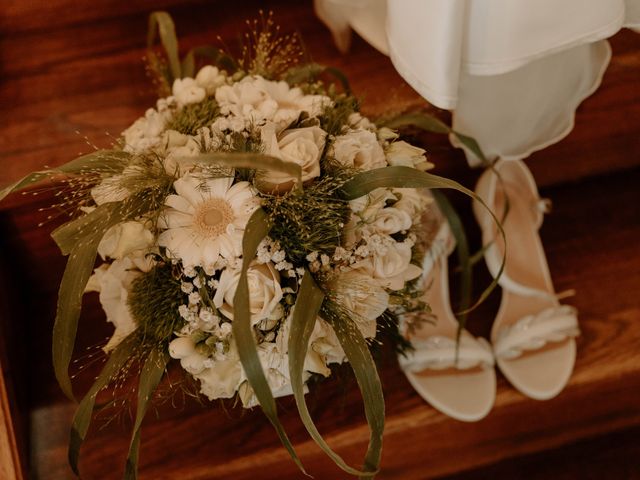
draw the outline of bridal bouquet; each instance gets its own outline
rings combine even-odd
[[[60,288],[52,351],[56,375],[67,396],[74,398],[68,371],[84,292],[97,292],[108,321],[116,328],[103,349],[108,358],[96,382],[79,404],[71,433],[70,462],[76,474],[79,449],[87,432],[98,392],[127,375],[138,375],[136,418],[125,477],[135,478],[142,417],[170,362],[175,360],[208,399],[237,398],[245,408],[260,405],[295,461],[302,467],[279,421],[274,397],[294,395],[300,416],[312,437],[345,472],[372,478],[379,466],[385,412],[381,386],[368,346],[383,324],[397,327],[398,317],[427,308],[420,299],[421,260],[430,245],[420,234],[432,200],[427,188],[464,188],[451,181],[425,172],[432,166],[425,158],[425,151],[400,140],[394,129],[379,127],[361,115],[346,83],[341,87],[322,78],[339,72],[314,65],[295,65],[300,52],[295,37],[276,37],[269,17],[264,28],[252,34],[239,59],[210,48],[197,48],[180,61],[172,20],[166,13],[156,12],[150,18],[150,47],[158,30],[166,56],[149,49],[149,68],[163,96],[124,132],[115,148],[95,151],[54,170],[34,173],[2,191],[1,196],[47,177],[58,178],[63,186],[62,205],[73,209],[72,218],[51,234],[68,260]],[[330,376],[330,365],[350,362],[363,395],[371,437],[363,469],[351,468],[325,443],[312,422],[304,398],[309,378]],[[204,56],[213,61],[196,70],[196,58]]]

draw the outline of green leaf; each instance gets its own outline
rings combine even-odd
[[[447,134],[451,132],[451,128],[443,122],[434,116],[427,114],[413,113],[398,116],[384,123],[384,126],[393,129],[399,129],[405,127],[416,127],[422,130],[434,133],[443,134]]]
[[[456,241],[456,248],[462,275],[460,286],[460,308],[463,312],[470,307],[471,301],[472,275],[472,266],[470,258],[468,242],[464,227],[460,218],[448,199],[441,192],[434,190],[432,194],[440,210],[446,219],[453,236]],[[458,331],[458,338],[466,324],[467,314],[457,314],[459,326]]]
[[[426,131],[441,134],[452,134],[479,159],[484,165],[488,166],[490,162],[486,158],[482,150],[476,140],[471,137],[458,132],[454,130],[443,122],[432,115],[422,113],[413,113],[398,116],[384,123],[384,126],[394,129],[398,129],[404,127],[416,127]]]
[[[90,170],[94,172],[105,171],[121,170],[129,160],[130,154],[122,151],[114,150],[98,150],[98,151],[79,157],[57,168],[33,172],[19,180],[5,187],[0,190],[0,201],[13,192],[22,189],[46,179],[59,175],[80,173],[83,171]]]
[[[307,354],[309,341],[315,325],[317,316],[324,300],[324,294],[309,272],[305,271],[298,293],[292,317],[288,343],[289,369],[292,389],[300,417],[310,435],[320,447],[336,464],[340,468],[349,474],[357,476],[368,475],[368,473],[348,466],[344,460],[331,449],[317,429],[310,415],[304,396],[304,384],[303,375],[305,359]]]
[[[220,165],[232,168],[245,168],[259,170],[275,171],[287,174],[294,178],[298,189],[302,187],[302,167],[296,163],[284,161],[276,157],[259,153],[243,152],[235,152],[231,153],[223,152],[216,152],[197,155],[197,156],[185,158],[186,161],[194,162],[202,164],[207,164]]]
[[[73,352],[84,291],[89,278],[92,272],[96,257],[97,247],[102,235],[93,235],[77,243],[71,252],[59,288],[56,317],[53,329],[52,354],[54,371],[57,380],[66,396],[73,400],[74,396],[68,369]]]
[[[392,166],[361,172],[343,185],[341,195],[346,200],[352,200],[363,196],[378,188],[406,188],[453,189],[465,194],[483,206],[489,213],[496,224],[505,246],[501,266],[497,275],[490,284],[481,294],[477,301],[469,308],[458,312],[458,315],[463,315],[472,311],[483,303],[497,285],[504,268],[506,257],[506,237],[500,221],[482,199],[472,191],[452,180],[408,167],[400,166]]]
[[[68,222],[59,227],[52,232],[51,236],[60,249],[63,255],[69,255],[78,243],[88,238],[97,236],[100,232],[98,242],[109,227],[123,221],[123,216],[120,210],[120,202],[112,202],[101,205],[91,212]]]
[[[264,413],[274,427],[281,441],[294,461],[302,472],[306,473],[278,417],[276,404],[259,358],[251,323],[250,303],[247,273],[249,267],[255,256],[259,244],[268,234],[270,227],[266,214],[262,209],[258,209],[251,217],[246,227],[243,239],[243,260],[241,273],[234,298],[234,320],[232,324],[232,331],[243,368],[249,382]]]
[[[159,34],[160,41],[166,53],[172,78],[168,79],[170,87],[174,80],[182,77],[181,65],[178,50],[178,43],[176,35],[174,23],[171,17],[167,12],[161,11],[155,11],[149,17],[147,43],[147,48],[152,49],[156,40],[156,34]]]
[[[101,206],[89,214],[62,226],[52,234],[64,254],[70,253],[59,289],[56,317],[53,330],[52,350],[54,371],[61,388],[67,397],[74,399],[72,387],[68,372],[68,368],[73,352],[84,291],[96,260],[98,246],[103,236],[110,227],[128,218],[141,214],[148,208],[147,204],[134,196],[122,202],[112,202]]]
[[[475,193],[458,183],[452,180],[408,167],[402,166],[388,166],[390,167],[380,168],[362,172],[356,175],[350,180],[343,185],[341,195],[345,200],[353,200],[366,195],[377,188],[427,188],[431,189],[438,188],[448,188],[457,190],[473,198],[479,198]]]
[[[169,358],[168,352],[157,348],[151,351],[145,362],[141,372],[139,380],[136,416],[124,476],[125,480],[137,480],[137,475],[141,425],[144,418],[150,401],[154,392],[164,375]]]
[[[194,77],[195,73],[195,61],[196,57],[203,57],[208,58],[211,62],[211,64],[219,66],[231,71],[235,71],[237,68],[235,61],[228,55],[217,48],[209,45],[205,45],[201,46],[195,47],[189,51],[182,61],[182,77]]]
[[[345,93],[350,94],[351,91],[347,76],[340,70],[334,67],[329,67],[314,63],[311,63],[301,66],[294,67],[288,70],[285,76],[285,81],[292,85],[313,81],[317,79],[321,74],[327,73],[336,78],[341,84]]]
[[[345,317],[337,319],[333,316],[327,316],[325,319],[333,329],[341,345],[354,372],[363,399],[365,414],[370,430],[370,438],[364,464],[365,473],[360,477],[367,478],[373,478],[379,470],[381,456],[385,414],[384,398],[381,384],[375,364],[363,335],[353,320]]]
[[[69,464],[76,475],[79,475],[78,464],[80,449],[83,443],[90,425],[97,395],[106,386],[114,379],[122,368],[130,359],[131,351],[135,345],[135,341],[134,336],[130,335],[123,340],[111,353],[101,372],[93,384],[88,392],[79,404],[74,416],[71,429],[68,453]]]

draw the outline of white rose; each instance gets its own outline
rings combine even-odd
[[[262,320],[268,318],[282,298],[282,292],[279,275],[271,263],[259,264],[254,263],[249,267],[247,275],[249,291],[251,318],[252,325],[256,325]],[[217,309],[228,319],[233,320],[234,316],[234,298],[240,276],[240,270],[227,267],[222,273],[213,301]]]
[[[424,156],[425,150],[411,145],[404,141],[396,141],[389,145],[386,150],[387,162],[392,166],[405,166],[424,171],[433,167],[434,165],[428,162]]]
[[[386,162],[384,152],[377,139],[375,133],[365,130],[356,130],[337,137],[336,138],[333,145],[333,153],[337,161],[348,167],[354,167],[364,171],[387,166]]]
[[[265,153],[281,159],[287,162],[298,164],[302,170],[302,181],[306,182],[320,175],[320,158],[324,149],[326,132],[317,126],[288,130],[277,137],[274,124],[270,123],[264,126],[261,133]],[[272,171],[267,171],[259,175],[258,180],[262,188],[271,192],[286,192],[294,186],[295,178],[285,173]]]
[[[172,88],[172,92],[179,107],[191,104],[202,102],[206,98],[206,93],[205,89],[199,86],[195,79],[187,77],[174,80]]]
[[[99,299],[108,321],[114,324],[115,330],[110,340],[102,349],[107,353],[114,348],[126,337],[135,330],[137,326],[129,310],[127,302],[129,291],[132,283],[140,274],[131,258],[127,257],[113,261],[110,265],[104,264],[95,270],[86,287],[86,291],[99,291]]]
[[[396,242],[390,239],[383,253],[378,253],[368,258],[353,265],[353,268],[359,270],[366,275],[368,275],[377,280],[380,285],[391,290],[399,290],[403,288],[405,283],[418,277],[422,272],[421,268],[410,263],[412,254],[411,246],[405,242]]]
[[[371,338],[375,337],[377,329],[376,319],[387,309],[389,302],[389,295],[372,276],[357,270],[349,270],[340,274],[333,282],[332,289],[338,303],[355,314],[353,318],[365,338]]]
[[[195,78],[197,85],[205,90],[208,95],[213,95],[216,89],[226,83],[226,75],[216,67],[208,65],[200,69]]]
[[[154,238],[152,233],[139,222],[135,221],[128,221],[113,226],[105,233],[98,246],[98,252],[102,258],[110,257],[116,259],[120,259],[134,252],[139,251],[144,254],[153,244]]]

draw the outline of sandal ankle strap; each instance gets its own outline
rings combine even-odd
[[[419,372],[427,369],[438,370],[453,368],[464,370],[476,367],[489,368],[494,365],[494,359],[490,344],[483,338],[475,338],[469,335],[462,335],[458,345],[455,339],[439,335],[435,335],[422,340],[411,340],[415,350],[406,353],[406,356],[399,356],[399,361],[402,368],[412,372]]]
[[[559,342],[568,338],[577,337],[580,333],[577,317],[577,311],[574,307],[566,305],[558,305],[544,310],[534,315],[525,316],[513,324],[504,326],[498,330],[493,346],[496,358],[513,359],[518,357],[527,351],[540,349],[548,343]]]

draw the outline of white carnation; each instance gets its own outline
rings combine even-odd
[[[172,88],[172,93],[179,107],[182,107],[189,104],[198,103],[202,102],[206,96],[206,89],[199,86],[195,79],[187,77],[183,78],[174,80]]]
[[[167,110],[160,112],[153,109],[148,109],[143,117],[138,119],[128,128],[122,132],[125,144],[123,149],[128,152],[139,152],[147,150],[157,146],[160,142],[161,134],[171,116],[171,112]]]
[[[328,97],[320,95],[306,95],[297,87],[293,88],[284,81],[269,81],[260,76],[247,76],[235,84],[222,86],[217,89],[215,95],[223,115],[230,115],[243,119],[246,125],[259,124],[269,121],[274,122],[280,131],[285,128],[299,117],[302,112],[306,112],[312,117],[320,114],[326,106],[332,104]]]

